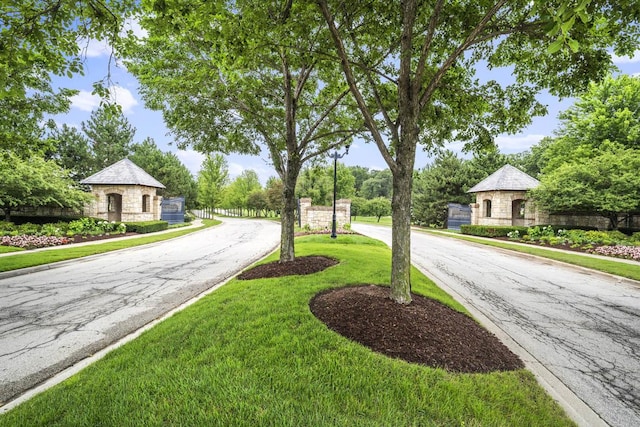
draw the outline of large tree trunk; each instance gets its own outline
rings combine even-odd
[[[281,219],[281,237],[280,258],[280,262],[289,262],[295,259],[294,237],[295,217],[295,212],[297,208],[297,205],[295,197],[295,179],[293,183],[288,181],[292,181],[289,177],[290,174],[287,174],[286,182],[283,183],[283,207]]]
[[[404,143],[402,152],[399,150],[397,161],[397,170],[393,177],[392,216],[392,261],[391,284],[391,299],[402,304],[409,304],[411,300],[411,285],[410,281],[411,263],[411,202],[414,160],[415,156],[415,143]]]
[[[290,155],[287,160],[286,169],[279,174],[283,180],[283,191],[282,195],[283,201],[283,206],[281,218],[281,235],[280,262],[287,262],[294,261],[295,257],[294,238],[295,240],[295,216],[298,205],[295,196],[295,189],[301,166],[297,155]]]

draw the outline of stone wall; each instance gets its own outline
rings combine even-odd
[[[321,206],[311,206],[311,198],[300,198],[300,222],[303,227],[307,227],[313,229],[331,229],[333,218],[333,207]],[[342,228],[346,224],[350,224],[350,207],[351,201],[348,199],[341,199],[336,201],[336,220],[337,228]]]
[[[108,205],[108,194],[114,194],[122,196],[120,211],[120,221],[125,222],[136,222],[156,220],[160,220],[161,209],[160,205],[162,198],[156,194],[157,189],[153,187],[126,185],[92,185],[91,191],[96,200],[85,206],[83,215],[110,220]],[[143,198],[146,194],[150,197],[150,201],[149,212],[143,212]]]
[[[526,191],[507,191],[497,190],[476,193],[476,203],[472,204],[471,223],[475,225],[491,225],[504,226],[519,225],[527,227],[537,225],[563,225],[575,227],[590,227],[605,230],[610,226],[609,219],[599,215],[579,213],[572,213],[552,214],[536,207],[534,201],[527,200]],[[629,221],[623,221],[623,216],[620,216],[619,228],[629,228],[640,229],[640,214],[630,216]],[[525,200],[524,218],[513,218],[513,202],[517,200]],[[491,217],[486,216],[486,200],[491,200]]]
[[[526,191],[499,191],[476,192],[476,203],[471,204],[472,210],[471,223],[475,225],[485,225],[508,226],[514,225],[527,226],[531,226],[539,223],[539,215],[532,203],[528,202],[527,198]],[[524,215],[520,218],[513,218],[514,201],[524,200]],[[491,201],[490,217],[486,211],[487,201]]]

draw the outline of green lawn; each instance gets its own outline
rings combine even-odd
[[[199,227],[179,228],[175,231],[156,234],[151,234],[136,238],[123,240],[119,239],[106,241],[103,243],[93,245],[79,246],[70,245],[63,248],[58,248],[36,252],[28,251],[7,257],[0,258],[0,272],[13,270],[47,264],[55,262],[69,260],[112,251],[166,240],[188,234],[221,223],[217,220],[211,220],[203,219],[203,225]]]
[[[335,241],[324,235],[312,235],[296,239],[296,255],[324,255],[337,258],[341,263],[315,275],[244,281],[234,280],[130,342],[66,381],[39,395],[0,417],[0,426],[95,426],[181,425],[196,426],[556,426],[572,425],[557,405],[543,390],[528,371],[485,374],[454,374],[389,358],[371,351],[331,331],[309,311],[309,301],[318,291],[347,285],[387,283],[390,272],[390,250],[380,242],[357,235],[342,236]],[[438,299],[460,311],[464,309],[414,268],[412,282],[414,291]],[[262,262],[277,260],[277,253]]]
[[[381,217],[379,222],[377,217],[367,217],[359,216],[354,219],[352,219],[352,222],[368,224],[377,225],[382,225],[391,226],[392,222],[392,217],[390,216]]]

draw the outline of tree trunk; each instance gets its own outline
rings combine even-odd
[[[295,216],[297,208],[297,202],[295,198],[295,189],[299,172],[299,166],[293,164],[290,160],[287,165],[287,169],[284,175],[283,186],[283,209],[281,215],[281,235],[280,258],[281,263],[294,261],[295,257],[295,249],[294,245],[295,233]]]
[[[409,304],[411,300],[411,285],[410,281],[411,263],[411,252],[410,248],[411,242],[411,201],[413,169],[415,154],[415,144],[404,144],[405,153],[398,153],[397,171],[393,176],[392,217],[392,262],[391,285],[391,299],[402,304]]]

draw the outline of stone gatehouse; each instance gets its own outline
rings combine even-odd
[[[312,229],[331,229],[333,218],[333,206],[312,206],[312,202],[311,198],[302,198],[299,200],[300,210],[300,223],[302,227],[308,227]],[[337,228],[343,228],[345,224],[350,224],[350,209],[351,199],[340,199],[336,201],[336,222]]]
[[[166,187],[127,158],[120,161],[79,182],[89,186],[95,199],[84,208],[84,215],[97,218],[101,218],[110,221],[134,222],[156,220],[160,220],[161,214],[161,203],[162,197],[157,195],[157,189]]]
[[[547,220],[548,215],[537,210],[528,198],[527,191],[538,186],[539,181],[511,165],[507,164],[467,191],[476,194],[476,203],[471,204],[472,211],[471,223],[475,225],[518,226],[530,226],[543,223]]]

